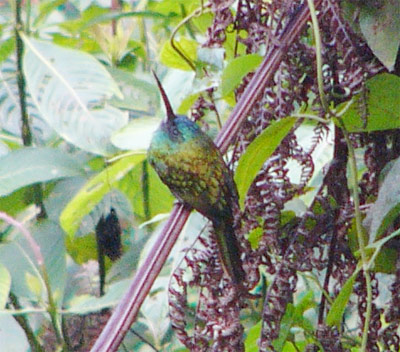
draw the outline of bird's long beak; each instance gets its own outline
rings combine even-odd
[[[176,117],[173,111],[172,107],[168,98],[154,70],[152,70],[152,72],[154,76],[161,94],[165,107],[166,111],[166,119],[170,121],[174,119]]]

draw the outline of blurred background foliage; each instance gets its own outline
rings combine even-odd
[[[20,228],[7,221],[0,222],[0,351],[49,351],[62,350],[88,351],[110,315],[110,310],[119,301],[173,205],[174,198],[146,162],[146,151],[151,135],[164,113],[149,69],[157,70],[176,112],[197,117],[192,105],[213,91],[213,107],[203,111],[201,123],[212,137],[218,133],[218,120],[225,121],[236,101],[235,91],[244,78],[260,64],[266,49],[262,46],[252,52],[244,45],[248,31],[225,31],[222,46],[203,45],[215,14],[200,0],[74,1],[0,1],[0,211],[7,214],[2,220],[15,219],[27,229],[40,249],[47,277],[43,277],[42,267],[37,264],[38,254]],[[167,291],[172,270],[182,265],[182,258],[206,223],[198,214],[192,214],[186,227],[142,307],[139,318],[125,338],[121,351],[185,351],[172,329],[168,316]],[[343,13],[352,23],[354,31],[362,35],[386,71],[395,69],[399,39],[398,20],[393,19],[398,10],[390,1],[377,4],[348,1],[343,4]],[[279,336],[273,341],[276,351],[305,351],[307,345],[316,341],[317,306],[321,292],[322,273],[300,273],[298,287],[303,288],[287,307],[282,318]],[[344,116],[345,127],[351,132],[367,133],[399,128],[398,109],[399,77],[386,73],[367,81],[369,120],[364,121],[359,106],[353,105]],[[332,160],[334,151],[332,135],[336,125],[330,123],[326,128],[328,138],[321,138],[312,153],[314,171],[303,194],[287,203],[279,219],[284,238],[313,200],[324,175],[324,167]],[[243,200],[260,167],[269,156],[268,145],[276,147],[294,124],[295,119],[279,124],[282,136],[272,129],[256,141],[235,178]],[[387,209],[370,216],[374,237],[379,238],[396,219],[392,211],[399,206],[388,190],[398,189],[398,180],[387,178],[384,192],[380,193],[376,205],[387,204]],[[261,328],[262,301],[256,300],[242,314],[246,351],[256,351]],[[352,275],[343,287],[343,292],[328,315],[329,326],[339,325],[353,289],[354,279]],[[313,142],[316,123],[308,121],[295,131],[297,139],[305,148]],[[379,261],[380,272],[394,273],[396,255],[388,250],[386,259]],[[98,237],[111,232],[122,242],[113,245],[116,252],[107,252],[107,237],[100,246]],[[247,234],[252,248],[257,248],[263,232],[258,225]],[[289,175],[294,184],[301,184],[302,168],[293,160]],[[358,334],[348,334],[346,342],[347,350],[359,351]],[[346,316],[351,327],[357,326],[354,311],[346,310]],[[198,292],[193,290],[190,309],[195,311]],[[356,253],[354,227],[347,232]],[[359,152],[359,171],[367,169]],[[257,290],[265,294],[265,281],[261,280]],[[310,31],[302,39],[310,43],[314,40]],[[325,211],[317,203],[312,210],[317,214]],[[384,15],[392,20],[384,25],[380,19]],[[363,104],[363,92],[353,94]],[[231,13],[235,13],[234,1],[228,2]],[[307,92],[309,101],[315,99],[315,92]],[[106,256],[98,257],[98,247],[102,250]],[[296,106],[301,113],[307,108]]]

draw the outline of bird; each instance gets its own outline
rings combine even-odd
[[[238,204],[238,194],[231,170],[227,166],[220,151],[209,136],[194,122],[183,115],[175,115],[169,100],[157,76],[153,70],[154,76],[166,109],[166,117],[162,121],[152,137],[148,151],[148,160],[162,181],[179,201],[190,206],[212,222],[214,230],[214,237],[217,244],[218,254],[223,270],[238,288],[242,288],[245,275],[242,264],[240,247],[234,231],[234,209]]]

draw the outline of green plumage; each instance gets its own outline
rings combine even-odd
[[[148,159],[162,180],[179,200],[188,204],[210,220],[213,225],[224,270],[236,284],[241,284],[244,278],[239,248],[233,227],[233,208],[237,203],[237,194],[235,185],[230,171],[226,165],[221,154],[211,139],[193,122],[186,117],[181,115],[176,116],[173,112],[162,86],[156,77],[167,111],[167,117],[154,134],[148,152]]]

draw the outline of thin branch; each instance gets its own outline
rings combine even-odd
[[[22,126],[22,137],[24,145],[28,146],[32,144],[32,136],[29,124],[26,99],[25,80],[23,73],[22,63],[23,57],[23,42],[20,36],[19,32],[23,29],[23,25],[21,17],[21,12],[22,0],[16,0],[15,21],[16,22],[15,29],[16,47],[17,67],[17,82],[19,93],[19,98],[21,114]]]
[[[145,221],[149,221],[151,218],[150,200],[149,193],[149,165],[147,161],[148,160],[144,160],[142,164],[142,187],[143,203],[143,207],[144,211]]]
[[[322,66],[322,51],[320,33],[313,0],[307,0],[310,9],[313,26],[315,40],[317,65],[318,87],[322,105],[326,112],[338,121],[347,145],[348,151],[348,157],[350,169],[350,179],[352,186],[352,192],[354,207],[356,227],[357,236],[363,271],[366,283],[367,295],[367,302],[362,338],[361,351],[365,352],[367,348],[369,326],[371,317],[372,307],[372,295],[371,278],[369,272],[369,265],[367,255],[365,249],[364,235],[358,190],[358,172],[355,153],[347,130],[341,117],[339,116],[335,116],[328,106],[323,89]]]
[[[316,52],[317,77],[319,94],[322,107],[328,114],[329,108],[324,91],[322,67],[322,49],[320,33],[319,26],[317,18],[314,4],[313,0],[307,0],[308,6],[310,10],[313,28],[313,32],[314,36]]]
[[[369,272],[369,264],[365,248],[364,232],[362,225],[362,217],[360,209],[360,203],[358,191],[358,173],[355,153],[348,133],[344,125],[343,121],[340,117],[336,119],[339,121],[348,147],[349,155],[350,177],[352,185],[352,191],[356,225],[356,230],[361,260],[363,267],[363,271],[366,283],[367,294],[365,319],[362,338],[361,351],[363,352],[367,351],[368,333],[372,309],[372,295],[371,278]]]
[[[136,336],[143,342],[153,349],[154,351],[159,352],[159,350],[150,342],[144,337],[133,329],[131,327],[130,332]]]
[[[22,125],[22,138],[24,146],[32,146],[32,135],[29,122],[29,118],[27,108],[26,89],[25,91],[26,84],[23,72],[22,62],[23,60],[23,42],[19,32],[23,30],[23,25],[21,17],[21,11],[22,1],[20,0],[16,0],[15,20],[16,24],[15,27],[16,49],[17,73],[16,72],[18,86]],[[43,192],[41,184],[36,184],[31,186],[33,191],[34,203],[39,207],[40,211],[36,218],[43,219],[47,217],[47,216],[43,201]]]
[[[187,57],[177,45],[175,42],[175,37],[180,28],[188,23],[192,18],[201,16],[204,12],[209,12],[209,9],[205,10],[204,9],[204,4],[202,3],[200,8],[197,9],[192,13],[183,19],[175,28],[172,33],[170,40],[170,44],[171,46],[175,51],[187,64],[194,72],[196,72],[196,68],[194,64],[192,63],[191,59]]]
[[[20,314],[22,315],[13,315],[14,318],[18,323],[24,331],[29,342],[29,344],[33,352],[44,352],[44,350],[40,344],[30,325],[28,320],[25,314]],[[12,293],[11,292],[9,296],[12,304],[15,309],[21,309],[21,307],[16,296]]]

